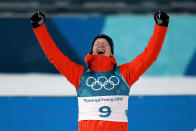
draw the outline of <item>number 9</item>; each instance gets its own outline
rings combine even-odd
[[[99,108],[99,112],[100,112],[105,114],[101,114],[98,116],[103,117],[107,117],[111,115],[111,108],[108,106],[103,106]]]

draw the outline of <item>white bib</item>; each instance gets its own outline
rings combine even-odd
[[[104,96],[86,97],[78,97],[79,113],[79,121],[82,120],[100,120],[113,121],[124,122],[128,122],[127,118],[128,102],[128,97],[130,96],[119,95],[116,95],[112,96]]]

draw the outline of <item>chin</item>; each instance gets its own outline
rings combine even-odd
[[[109,54],[103,53],[105,54],[101,54],[99,55],[103,55],[108,57],[111,57],[113,55]]]

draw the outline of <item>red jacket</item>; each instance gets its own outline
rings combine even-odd
[[[74,85],[76,89],[78,88],[83,71],[84,67],[84,66],[77,64],[73,62],[66,56],[60,51],[52,39],[46,28],[45,24],[41,26],[33,29],[35,34],[38,39],[41,46],[44,52],[48,58],[50,62],[54,65],[59,72],[66,77],[68,81]],[[145,48],[144,52],[137,56],[134,60],[129,63],[124,64],[119,66],[120,71],[122,75],[130,87],[136,82],[139,78],[152,64],[157,58],[162,47],[166,33],[167,29],[167,27],[160,26],[156,24],[154,30],[153,34],[148,44],[147,48]],[[103,131],[126,131],[128,130],[128,126],[127,122],[117,122],[93,120],[84,120],[79,122],[79,131],[99,131],[100,129]],[[85,57],[85,61],[90,68],[94,71],[108,71],[114,68],[112,67],[117,64],[115,58],[113,57],[108,57],[101,55],[93,55],[89,54]]]

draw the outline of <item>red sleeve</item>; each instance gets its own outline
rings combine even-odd
[[[162,47],[167,30],[168,27],[158,26],[160,25],[155,24],[155,26],[153,34],[148,44],[147,48],[145,48],[144,52],[137,56],[134,60],[129,63],[124,64],[119,67],[121,73],[124,78],[127,82],[130,87],[136,82],[139,78],[153,63],[157,58],[159,54]]]
[[[68,81],[72,83],[74,85],[76,89],[78,88],[81,76],[82,76],[83,70],[84,67],[71,61],[71,60],[60,51],[52,39],[46,28],[45,24],[37,28],[34,28],[33,30],[44,52],[48,59],[56,68],[60,73],[66,77]]]

